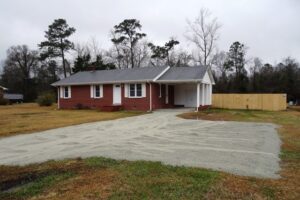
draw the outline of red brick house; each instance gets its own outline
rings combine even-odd
[[[106,70],[79,72],[66,78],[52,84],[52,86],[57,87],[58,95],[58,108],[69,109],[79,107],[97,108],[103,110],[112,110],[117,109],[150,111],[156,109],[178,107],[193,107],[197,110],[202,107],[211,105],[212,87],[214,83],[213,77],[208,67],[147,67],[143,68]]]

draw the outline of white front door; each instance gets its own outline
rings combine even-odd
[[[113,87],[113,104],[116,105],[121,104],[121,84],[114,84]]]

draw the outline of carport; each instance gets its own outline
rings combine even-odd
[[[187,68],[178,68],[174,67],[169,69],[168,73],[163,75],[157,80],[154,82],[158,83],[166,88],[165,103],[167,104],[171,102],[174,104],[174,107],[181,107],[194,108],[198,109],[206,106],[210,106],[212,103],[212,86],[215,84],[210,70],[202,71],[201,68],[195,67],[195,70],[187,70]],[[169,95],[170,92],[173,95]]]

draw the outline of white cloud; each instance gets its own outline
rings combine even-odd
[[[76,42],[86,42],[93,36],[101,43],[102,48],[108,48],[111,44],[108,34],[110,29],[116,24],[127,18],[136,18],[140,20],[143,26],[143,30],[148,36],[149,40],[158,43],[164,43],[170,36],[174,36],[185,46],[186,41],[183,35],[186,30],[186,18],[192,19],[196,17],[201,7],[205,7],[209,8],[223,26],[220,31],[219,49],[227,51],[231,43],[238,40],[244,43],[249,47],[248,57],[259,56],[266,62],[280,61],[283,57],[290,56],[297,58],[300,62],[300,28],[299,24],[300,14],[300,1],[296,0],[228,0],[224,1],[216,0],[188,0],[184,1],[166,0],[153,0],[149,1],[131,0],[113,0],[107,1],[91,0],[87,1],[79,0],[9,0],[11,1],[0,1],[0,60],[5,58],[5,53],[7,48],[12,45],[21,44],[27,44],[32,48],[37,48],[37,44],[43,40],[44,32],[52,21],[57,18],[65,18],[71,26],[74,26],[77,30],[72,39]]]

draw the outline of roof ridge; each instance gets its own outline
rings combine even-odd
[[[100,70],[96,70],[80,71],[76,73],[85,72],[83,73],[91,72],[106,71],[116,71],[131,70],[136,70],[148,68],[166,68],[169,66],[149,66],[145,67],[141,67],[131,68],[115,69],[110,69]],[[75,73],[71,75],[77,74]]]

